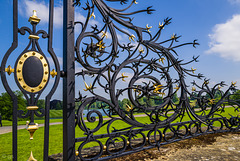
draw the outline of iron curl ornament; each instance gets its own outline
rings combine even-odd
[[[126,11],[132,6],[138,3],[136,0],[132,0],[126,8],[122,9],[115,9],[106,4],[109,2],[120,2],[120,4],[127,4],[127,0],[94,0],[88,1],[84,4],[81,4],[80,0],[74,0],[74,6],[81,6],[87,13],[85,22],[76,21],[74,24],[82,29],[80,31],[75,43],[76,61],[82,67],[81,71],[76,72],[76,78],[80,77],[84,80],[75,82],[85,89],[79,91],[79,98],[76,98],[76,102],[80,102],[76,116],[76,126],[80,128],[83,132],[84,136],[75,139],[76,144],[80,144],[75,154],[83,160],[103,160],[129,154],[138,151],[155,147],[185,139],[209,133],[231,131],[239,130],[239,119],[238,115],[234,116],[221,114],[227,109],[233,109],[234,112],[239,111],[239,103],[231,99],[236,89],[236,83],[232,83],[224,93],[221,89],[226,83],[221,82],[212,87],[209,86],[209,80],[205,78],[202,85],[192,82],[192,89],[186,83],[186,77],[194,77],[198,79],[204,78],[203,74],[196,74],[196,69],[187,67],[194,62],[198,62],[198,56],[187,62],[179,59],[176,49],[188,45],[195,47],[199,45],[196,39],[192,42],[179,44],[180,36],[173,34],[169,39],[162,41],[160,39],[163,31],[171,22],[171,18],[167,18],[161,23],[159,23],[158,30],[155,34],[150,33],[152,26],[141,27],[134,25],[131,16],[143,12],[150,14],[155,10],[150,7],[138,11],[127,13]],[[85,156],[85,148],[90,146],[93,142],[98,148],[94,154],[90,156]],[[95,12],[102,17],[103,25],[92,24],[91,20],[96,18]],[[119,102],[123,97],[127,97],[127,103],[120,106]],[[122,122],[123,127],[117,127],[113,124],[117,122]],[[121,42],[119,37],[124,37],[127,41]],[[88,113],[84,115],[84,109],[88,109]],[[106,134],[101,134],[103,128]],[[83,97],[83,93],[89,93]],[[103,112],[98,112],[100,108]],[[108,117],[103,117],[103,113]],[[125,83],[126,87],[121,84]],[[178,98],[176,102],[176,95]]]

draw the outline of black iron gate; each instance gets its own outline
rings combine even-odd
[[[198,45],[195,39],[192,43],[178,44],[180,36],[174,35],[167,40],[159,41],[164,28],[171,23],[171,18],[167,18],[158,26],[159,30],[155,35],[150,33],[152,26],[140,27],[134,25],[130,16],[142,12],[150,14],[154,10],[150,7],[136,12],[126,13],[125,11],[133,5],[137,4],[136,0],[132,0],[126,9],[113,9],[102,0],[92,0],[83,4],[78,0],[63,0],[64,15],[63,32],[63,70],[60,72],[60,65],[52,47],[53,25],[53,12],[54,0],[49,1],[49,31],[37,30],[37,25],[40,21],[35,11],[29,19],[33,29],[26,27],[18,28],[18,0],[13,0],[13,43],[3,58],[1,66],[1,79],[6,90],[10,95],[13,101],[13,160],[17,160],[17,117],[23,118],[30,117],[30,121],[27,127],[31,140],[38,126],[34,121],[34,115],[45,118],[44,147],[44,160],[48,161],[49,137],[49,116],[50,100],[58,85],[61,76],[63,80],[63,160],[74,160],[78,157],[82,160],[104,160],[171,143],[205,134],[239,130],[239,119],[238,114],[229,116],[223,115],[224,109],[231,108],[239,112],[239,104],[232,96],[236,90],[236,83],[232,83],[225,93],[220,88],[225,86],[224,81],[209,88],[209,80],[204,79],[202,86],[192,81],[192,89],[184,82],[187,76],[199,78],[203,78],[202,74],[195,74],[196,69],[184,67],[193,62],[197,62],[198,57],[193,57],[191,61],[185,62],[179,59],[175,49],[187,45]],[[18,110],[16,96],[7,81],[7,74],[13,76],[18,87],[24,95],[27,101],[27,114]],[[29,43],[23,51],[19,54],[13,67],[7,64],[8,58],[18,46],[18,33],[22,35],[29,34]],[[54,82],[45,99],[45,109],[38,109],[37,102],[51,78]],[[80,8],[80,4],[87,13],[85,22],[74,22],[74,11]],[[48,58],[39,45],[38,39],[45,39],[48,43],[48,53],[53,61],[54,67],[50,66]],[[94,18],[97,11],[103,20],[103,26],[89,25],[90,20]],[[124,35],[129,42],[122,43],[118,38],[119,34]],[[78,89],[79,95],[75,97],[75,87],[78,83],[84,90]],[[110,2],[117,1],[123,4],[128,0],[105,0]],[[75,135],[75,128],[80,128],[83,133]],[[75,66],[81,66],[81,70],[75,71]],[[79,33],[74,30],[77,26],[81,29]],[[79,106],[75,111],[75,104]],[[75,40],[74,34],[78,34]],[[88,111],[84,115],[84,110]],[[30,160],[34,160],[31,155]]]

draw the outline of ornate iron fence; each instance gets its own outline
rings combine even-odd
[[[198,44],[196,40],[190,43],[178,44],[180,36],[174,35],[167,40],[159,41],[164,28],[171,24],[171,18],[166,18],[163,23],[159,23],[157,34],[150,34],[151,26],[139,27],[134,25],[130,16],[142,12],[150,14],[154,11],[150,6],[143,10],[128,13],[126,12],[132,5],[137,4],[136,0],[131,1],[128,7],[121,9],[112,8],[102,0],[92,0],[83,4],[78,0],[64,0],[63,47],[63,71],[60,71],[58,60],[52,48],[53,18],[53,0],[48,1],[50,5],[49,28],[48,32],[41,30],[37,31],[36,27],[40,20],[35,13],[29,19],[33,29],[25,27],[18,28],[17,0],[14,0],[13,13],[13,29],[14,37],[12,45],[3,58],[1,68],[1,77],[4,87],[11,96],[13,101],[13,160],[17,160],[17,117],[32,117],[27,128],[31,135],[31,140],[33,134],[38,127],[34,120],[34,115],[41,117],[45,115],[44,160],[48,160],[49,128],[49,114],[50,100],[59,83],[60,76],[63,77],[63,160],[74,160],[78,157],[82,160],[105,160],[137,152],[143,150],[198,136],[204,134],[239,130],[239,121],[238,113],[234,116],[223,114],[224,110],[232,108],[234,112],[239,110],[239,104],[236,100],[232,100],[232,96],[236,90],[236,83],[232,83],[224,93],[221,89],[225,84],[221,82],[209,88],[209,80],[204,79],[202,86],[192,81],[192,88],[186,85],[186,77],[204,78],[202,74],[195,74],[195,68],[187,69],[188,63],[197,62],[198,57],[193,57],[191,61],[185,62],[179,59],[175,49],[189,44],[194,47]],[[13,73],[17,85],[27,99],[29,111],[25,114],[17,110],[17,100],[7,81],[6,74]],[[18,47],[18,33],[24,36],[27,31],[29,35],[29,43],[23,52],[19,55],[13,68],[6,65],[9,56]],[[46,97],[46,105],[44,110],[39,111],[36,105],[41,94],[48,84],[50,78],[55,80],[54,84]],[[38,43],[40,33],[43,39],[48,39],[48,51],[54,62],[55,67],[50,69],[48,59],[42,51]],[[79,9],[80,4],[87,14],[85,22],[74,22],[74,10]],[[95,18],[96,11],[102,18],[104,23],[101,27],[89,24],[91,19]],[[78,89],[80,95],[75,99],[75,88],[78,84],[85,89]],[[126,37],[129,41],[122,43],[119,39],[119,34]],[[83,133],[75,135],[75,128],[80,128]],[[128,0],[105,0],[110,2],[118,1],[122,4]],[[75,66],[81,66],[81,70],[75,72]],[[86,148],[93,146],[89,155]],[[79,106],[75,112],[76,101]],[[88,110],[87,114],[83,115],[86,108]],[[80,27],[79,33],[74,29]],[[78,34],[75,42],[74,34]],[[116,122],[122,126],[115,126]],[[120,100],[127,97],[124,102]]]

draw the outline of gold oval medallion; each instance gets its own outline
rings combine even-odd
[[[35,51],[30,51],[23,54],[22,55],[18,61],[16,67],[16,71],[17,80],[21,87],[25,90],[31,93],[35,93],[38,92],[43,89],[46,85],[49,78],[49,66],[46,59],[39,53]]]

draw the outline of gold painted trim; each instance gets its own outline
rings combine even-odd
[[[52,77],[53,79],[57,74],[57,73],[54,68],[50,73],[50,74]]]
[[[21,87],[25,90],[29,92],[34,93],[38,92],[43,89],[46,85],[47,81],[49,77],[49,66],[46,60],[40,53],[34,51],[30,51],[22,55],[17,63],[16,72],[17,79]],[[42,62],[43,72],[43,77],[41,83],[36,87],[31,87],[26,84],[23,78],[22,69],[25,61],[31,56],[35,56],[36,57]]]
[[[29,130],[30,136],[30,140],[33,140],[33,136],[34,132],[38,129],[38,124],[37,123],[34,125],[28,125],[27,128],[28,132]]]
[[[37,161],[33,156],[32,150],[29,158],[27,161]]]
[[[37,110],[39,108],[36,106],[29,106],[25,109],[30,110]]]
[[[14,70],[9,64],[8,68],[5,68],[5,72],[9,73],[8,74],[8,75],[12,75],[10,74],[14,72]]]
[[[40,36],[33,35],[29,35],[29,39],[37,39],[38,41],[39,37]]]
[[[34,22],[39,23],[41,19],[37,17],[36,10],[33,10],[33,14],[29,19],[28,21],[31,23]]]
[[[77,156],[79,155],[79,151],[76,150],[75,153],[76,157]]]

